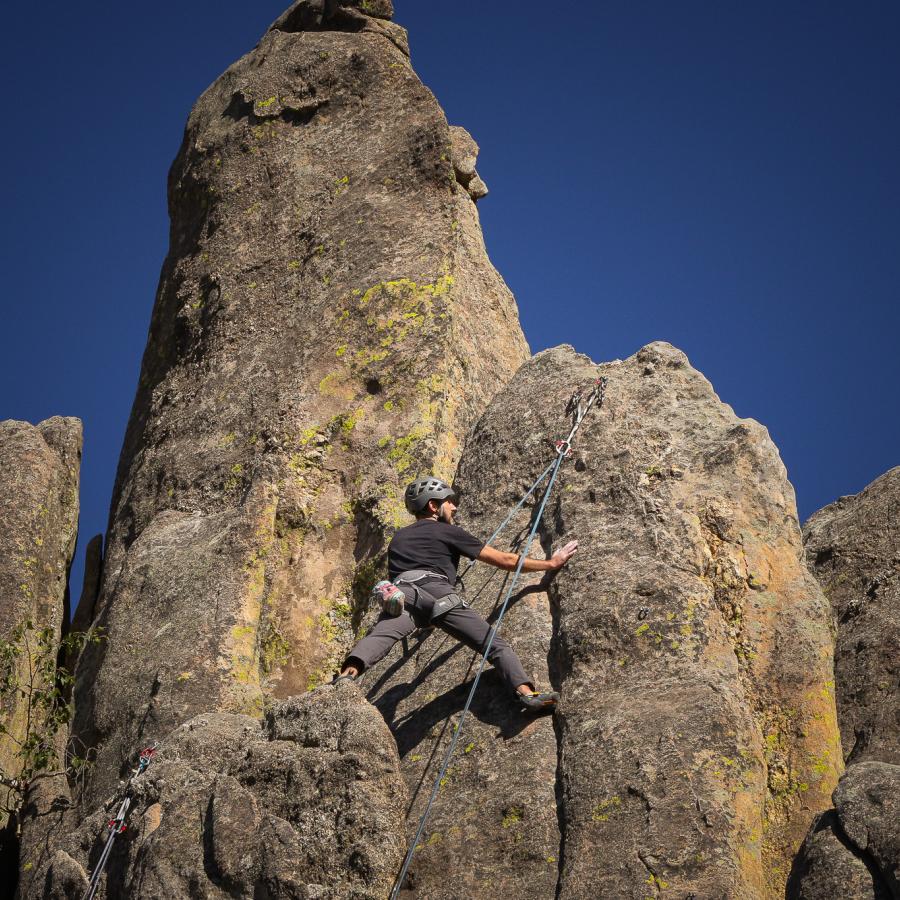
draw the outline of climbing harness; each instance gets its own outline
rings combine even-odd
[[[555,442],[556,458],[541,474],[488,540],[488,545],[495,539],[512,519],[515,514],[549,474],[550,478],[527,537],[511,580],[507,587],[499,612],[481,654],[481,660],[460,717],[432,788],[431,794],[419,822],[416,833],[407,850],[403,865],[390,896],[390,900],[396,900],[402,887],[415,851],[418,846],[433,804],[442,783],[463,729],[463,725],[472,703],[491,648],[499,630],[515,585],[520,575],[531,544],[542,519],[546,504],[563,461],[571,456],[573,441],[589,411],[595,406],[602,406],[608,379],[600,377],[586,394],[583,388],[576,389],[568,401],[565,412],[572,417],[572,426],[566,438]]]
[[[451,584],[447,575],[427,570],[408,570],[400,574],[395,580],[396,585],[407,587],[413,596],[408,602],[412,608],[416,610],[420,621],[425,620],[430,623],[464,602]]]
[[[96,894],[102,874],[111,853],[116,836],[123,833],[127,827],[125,821],[132,801],[131,788],[133,781],[139,776],[144,773],[149,766],[156,751],[156,744],[140,751],[138,767],[134,769],[124,787],[125,795],[114,818],[107,821],[108,836],[106,843],[93,873],[87,890],[83,896],[83,900],[92,900]]]

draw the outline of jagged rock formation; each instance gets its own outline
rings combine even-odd
[[[29,655],[33,666],[37,633],[44,628],[50,628],[57,644],[68,617],[67,577],[75,547],[79,511],[78,494],[82,440],[82,423],[76,418],[53,417],[37,425],[9,420],[0,422],[0,639],[9,641],[18,627],[29,621],[34,624],[19,642],[18,679],[24,684],[28,684]],[[0,736],[0,768],[7,777],[19,777],[20,761],[16,756],[25,733],[28,713],[27,698],[16,693],[0,696],[0,720],[7,731]],[[42,710],[33,710],[34,715],[42,715]],[[36,690],[46,685],[34,684]]]
[[[498,394],[468,439],[457,480],[463,492],[461,523],[486,536],[553,455],[552,441],[568,431],[562,411],[572,390],[604,374],[610,379],[604,408],[586,421],[539,532],[545,552],[568,538],[580,539],[578,555],[549,586],[549,597],[533,591],[513,606],[506,632],[540,681],[549,659],[549,677],[563,695],[555,722],[524,718],[493,684],[487,682],[452,771],[411,868],[414,897],[782,897],[792,860],[815,813],[827,808],[841,765],[833,692],[828,603],[804,565],[793,491],[767,431],[755,421],[738,419],[678,349],[656,342],[625,361],[600,366],[564,347],[539,354]],[[431,781],[422,771],[450,735],[444,719],[462,706],[459,682],[472,657],[435,634],[401,660],[399,651],[367,676],[370,693],[395,729],[410,794],[415,797],[408,827],[412,833]],[[474,603],[488,613],[496,594],[485,591]]]
[[[402,859],[402,847],[395,836],[402,832],[405,789],[399,771],[395,745],[381,717],[351,686],[326,687],[276,705],[261,723],[245,715],[212,712],[193,718],[163,740],[148,771],[133,782],[134,800],[126,832],[118,839],[101,884],[100,897],[180,898],[185,897],[225,898],[298,897],[331,900],[384,900]],[[81,898],[106,838],[105,822],[117,809],[122,795],[115,795],[84,820],[74,809],[60,815],[59,840],[50,852],[34,845],[25,861],[21,898]]]
[[[900,766],[871,761],[851,764],[834,793],[834,809],[823,814],[814,824],[796,861],[787,892],[788,900],[829,900],[839,897],[843,900],[886,900],[900,897]]]
[[[822,900],[835,896],[864,900],[900,896],[900,658],[900,468],[894,468],[865,488],[859,495],[843,497],[813,515],[803,528],[807,560],[832,605],[837,628],[835,655],[836,700],[847,772],[834,794],[834,808],[815,824],[794,867],[789,895],[792,900]]]
[[[264,697],[297,694],[318,683],[347,647],[358,619],[353,582],[368,587],[371,561],[389,531],[405,520],[399,485],[422,469],[452,475],[462,439],[497,387],[504,384],[528,354],[512,297],[486,257],[472,195],[455,178],[451,133],[439,105],[410,68],[405,31],[391,22],[389,0],[300,2],[278,19],[254,50],[230,67],[197,101],[169,179],[171,248],[163,269],[136,397],[119,464],[95,622],[107,629],[108,641],[83,655],[79,668],[76,733],[99,751],[85,803],[107,796],[129,753],[201,711],[260,714]]]
[[[803,527],[807,561],[831,602],[837,624],[835,656],[836,698],[845,759],[848,764],[865,760],[878,760],[900,765],[900,466],[887,472],[855,496],[843,497],[813,515]]]
[[[93,622],[102,571],[102,557],[103,535],[95,535],[88,543],[85,549],[85,558],[82,587],[78,603],[72,616],[72,626],[75,631],[87,631]]]

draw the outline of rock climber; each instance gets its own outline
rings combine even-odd
[[[383,612],[369,633],[355,645],[348,655],[337,679],[354,679],[385,656],[396,642],[409,635],[417,628],[433,624],[478,652],[482,652],[492,627],[457,595],[457,568],[461,556],[481,561],[507,571],[514,571],[519,561],[519,555],[494,549],[453,522],[459,500],[452,488],[437,477],[423,477],[409,484],[404,493],[405,506],[417,521],[396,531],[388,547],[389,580],[402,590],[405,600],[403,611],[398,616]],[[524,707],[536,711],[553,708],[560,697],[555,691],[538,691],[509,644],[498,633],[486,657],[498,671]],[[577,550],[577,541],[571,541],[546,560],[524,558],[523,572],[555,572],[562,568]]]

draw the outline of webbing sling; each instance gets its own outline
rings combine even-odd
[[[403,865],[389,899],[396,900],[404,882],[410,864],[462,731],[464,722],[470,708],[495,637],[498,632],[515,585],[520,575],[532,541],[542,520],[544,510],[562,463],[571,453],[571,443],[578,431],[586,415],[595,404],[602,405],[607,379],[599,378],[587,399],[583,398],[580,390],[576,390],[566,408],[567,413],[572,412],[574,422],[567,438],[556,442],[556,459],[548,467],[550,479],[541,501],[517,564],[501,605],[497,618],[481,651],[481,660],[465,704],[436,778],[430,796],[420,820],[416,833],[408,848]],[[493,535],[491,541],[495,538],[546,475],[545,471]]]

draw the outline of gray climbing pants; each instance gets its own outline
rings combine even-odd
[[[345,664],[354,666],[362,672],[382,659],[399,640],[410,635],[418,626],[408,610],[397,616],[382,615],[367,635],[355,645],[348,655]],[[469,607],[460,605],[431,622],[478,653],[482,653],[492,627],[477,613]],[[533,685],[533,681],[525,672],[517,656],[507,641],[498,634],[494,639],[487,658],[513,690],[524,684]]]

